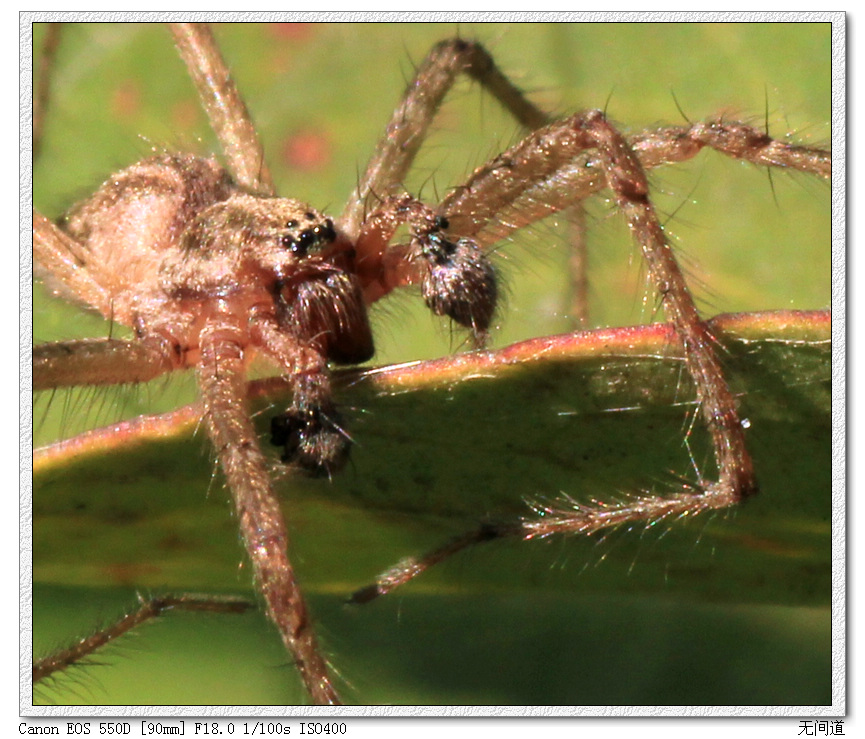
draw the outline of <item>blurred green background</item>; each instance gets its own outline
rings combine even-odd
[[[317,526],[298,521],[296,556],[304,566],[304,538],[339,562],[370,558],[339,582],[331,580],[310,589],[336,666],[345,668],[349,699],[360,702],[661,704],[790,703],[828,702],[828,609],[824,591],[812,598],[744,597],[721,604],[688,598],[661,578],[650,595],[628,593],[641,574],[640,534],[632,534],[633,568],[606,566],[606,548],[535,547],[525,566],[517,544],[500,564],[496,552],[466,554],[440,580],[357,613],[345,613],[338,600],[397,557],[419,552],[466,526],[467,519],[425,521],[418,511],[384,514],[387,535],[381,548],[330,535],[369,528],[384,515],[361,504],[350,514],[339,506]],[[600,106],[628,131],[681,120],[675,101],[692,121],[721,112],[763,125],[766,109],[771,134],[826,146],[830,111],[830,26],[801,24],[297,25],[262,26],[222,25],[215,31],[260,129],[280,193],[338,213],[416,65],[434,42],[455,33],[485,41],[502,67],[542,106],[561,112]],[[659,211],[674,215],[667,225],[707,312],[826,307],[830,300],[829,186],[795,173],[772,173],[706,153],[693,162],[651,174]],[[94,190],[108,174],[162,147],[212,153],[215,145],[165,30],[156,25],[99,24],[66,28],[54,73],[54,95],[33,185],[35,206],[54,217]],[[210,482],[205,439],[198,438],[168,452],[177,464],[157,455],[120,479],[147,492],[146,467],[159,487],[178,483],[185,497],[202,504],[224,548],[220,573],[183,578],[147,563],[153,542],[129,543],[130,535],[160,537],[146,517],[125,528],[123,506],[75,521],[63,501],[47,521],[69,525],[36,538],[36,646],[49,649],[131,602],[132,588],[244,589],[233,522],[217,483]],[[143,631],[115,650],[116,666],[86,670],[64,687],[83,702],[286,703],[300,699],[271,630],[256,617],[179,616]],[[508,295],[495,344],[567,330],[566,250],[559,225],[545,222],[499,252]],[[409,185],[442,192],[520,135],[493,102],[464,81],[451,95]],[[590,204],[592,323],[623,326],[651,319],[642,269],[623,225],[607,201]],[[80,392],[36,401],[36,443],[148,410],[169,409],[193,395],[192,382],[181,380],[128,391]],[[459,348],[462,339],[408,295],[397,295],[374,309],[380,363],[439,356]],[[107,335],[106,324],[36,290],[33,335],[36,341]],[[78,566],[93,547],[71,525],[107,528],[106,552],[119,551],[115,565]],[[795,664],[797,687],[778,687],[774,666]],[[700,545],[700,526],[685,533],[686,545],[713,562],[713,548]],[[122,495],[115,474],[107,490],[77,483],[100,501]],[[560,592],[550,571],[569,570],[577,592]],[[483,590],[484,572],[497,584],[505,571],[514,585]],[[71,696],[39,691],[39,700],[67,702]],[[179,512],[175,524],[191,529],[193,513]],[[196,548],[181,536],[170,545],[183,552]],[[672,432],[664,443],[677,449],[682,437]],[[174,474],[176,465],[192,471],[191,480]],[[112,464],[131,469],[128,455]],[[185,677],[167,679],[176,665]],[[687,456],[675,472],[688,474]],[[504,667],[491,657],[514,657]],[[57,496],[56,482],[43,493]]]

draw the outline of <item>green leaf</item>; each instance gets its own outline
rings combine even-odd
[[[827,313],[735,316],[715,325],[737,337],[726,344],[725,364],[742,402],[763,494],[735,512],[649,527],[639,524],[594,537],[545,542],[496,542],[462,553],[398,592],[364,607],[339,606],[340,600],[406,555],[418,555],[489,518],[506,521],[530,513],[526,500],[554,502],[559,490],[578,501],[620,499],[649,484],[660,494],[671,487],[671,470],[687,474],[691,455],[704,466],[711,454],[698,422],[683,449],[682,429],[693,394],[665,325],[577,334],[528,342],[494,354],[483,353],[341,376],[343,407],[355,408],[353,468],[331,480],[288,479],[280,485],[294,538],[293,553],[325,634],[339,644],[333,655],[339,669],[366,676],[352,698],[365,702],[590,702],[593,681],[577,680],[578,663],[561,665],[554,685],[527,685],[516,676],[545,668],[550,643],[534,645],[540,618],[559,651],[580,649],[582,628],[604,633],[595,658],[614,650],[618,662],[631,639],[645,639],[644,626],[674,606],[699,623],[755,618],[748,634],[793,618],[806,622],[812,673],[750,694],[755,702],[809,703],[828,699],[828,607],[830,587],[830,510],[829,325]],[[46,465],[36,478],[34,548],[37,581],[80,584],[87,599],[93,586],[132,582],[156,592],[237,589],[240,551],[224,492],[202,498],[211,465],[189,430],[169,442],[147,440]],[[764,670],[770,657],[732,630],[725,636],[700,636],[714,650],[713,669],[744,659],[743,643]],[[498,667],[470,699],[456,680],[468,655]],[[674,701],[675,689],[663,682],[636,700],[626,681],[615,703]],[[407,678],[408,665],[434,654],[441,667],[425,672],[421,685]],[[704,685],[676,685],[680,701],[710,702]],[[784,627],[771,649],[806,647]],[[726,690],[723,701],[746,702],[741,680]],[[677,648],[678,658],[663,669],[697,669]],[[219,617],[223,629],[254,618]],[[631,634],[621,625],[622,609],[632,612]],[[180,614],[167,616],[159,627],[190,620]],[[512,628],[489,631],[504,616]],[[203,647],[213,646],[213,637],[203,633]],[[683,638],[662,630],[661,640]]]
[[[343,598],[402,557],[420,554],[485,519],[525,515],[531,502],[624,496],[641,486],[663,491],[677,477],[712,468],[699,420],[684,445],[693,394],[671,343],[646,340],[636,357],[620,342],[605,353],[497,369],[464,365],[475,378],[435,376],[427,364],[425,382],[401,393],[375,384],[378,374],[340,391],[355,446],[352,465],[335,481],[282,481],[295,559],[348,701],[378,703],[821,705],[830,702],[828,334],[819,319],[759,331],[752,321],[725,357],[747,419],[763,494],[737,511],[587,539],[491,543],[463,553],[393,595],[362,608],[346,608]],[[457,33],[489,42],[500,64],[550,109],[604,108],[630,130],[679,119],[670,89],[691,120],[732,109],[761,121],[767,96],[771,133],[818,144],[829,136],[828,24],[407,26],[221,27],[216,30],[261,129],[280,192],[338,212],[375,143],[412,67],[435,41]],[[34,648],[44,651],[80,635],[134,602],[135,590],[248,591],[249,580],[231,511],[202,435],[132,445],[39,474],[34,489]],[[829,301],[829,189],[804,177],[775,172],[771,188],[762,171],[708,153],[692,163],[653,174],[653,199],[674,218],[667,224],[707,311],[825,308]],[[207,153],[216,148],[161,28],[108,25],[73,27],[60,48],[56,98],[33,179],[36,207],[56,216],[114,171],[164,145]],[[100,663],[36,691],[39,702],[242,704],[297,702],[303,698],[272,627],[260,616],[170,615],[99,655]],[[567,330],[567,250],[557,225],[546,222],[499,253],[508,293],[495,345]],[[488,100],[464,84],[451,96],[409,186],[433,198],[519,134]],[[639,300],[644,281],[626,230],[600,199],[590,211],[593,322],[623,326],[650,319]],[[137,414],[165,411],[194,398],[193,383],[154,383],[146,388],[39,398],[36,436],[44,441]],[[398,295],[374,311],[380,364],[450,355],[462,339],[431,325],[419,302]],[[33,331],[38,341],[108,333],[104,324],[38,292]],[[320,163],[304,170],[298,153],[318,147]]]

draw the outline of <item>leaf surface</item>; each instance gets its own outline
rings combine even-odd
[[[721,611],[810,618],[828,672],[828,605],[831,579],[829,325],[827,313],[780,313],[722,317],[713,325],[724,336],[725,362],[741,402],[761,485],[761,495],[736,511],[647,527],[641,524],[590,537],[540,542],[495,542],[464,552],[389,597],[364,607],[338,606],[339,601],[403,557],[420,554],[486,519],[505,520],[532,513],[525,502],[553,502],[563,494],[579,502],[618,500],[639,489],[669,490],[675,473],[688,478],[691,455],[701,467],[711,467],[709,449],[699,420],[689,434],[689,450],[681,444],[693,396],[666,324],[600,331],[531,341],[504,350],[340,375],[342,406],[354,409],[349,424],[356,441],[351,468],[331,481],[288,478],[280,484],[301,576],[328,634],[366,646],[379,629],[381,655],[361,664],[377,673],[390,654],[402,655],[412,627],[432,641],[422,648],[459,657],[480,632],[484,606],[492,625],[506,612],[523,631],[534,615],[561,625],[569,608],[588,599],[607,616],[619,598],[646,620],[673,605],[717,619]],[[212,463],[188,423],[170,440],[136,440],[122,448],[43,463],[36,476],[34,547],[36,581],[95,587],[134,585],[155,591],[237,590],[240,549],[224,491],[207,482]],[[444,689],[456,666],[449,661],[432,692],[394,696],[393,672],[357,699],[374,701],[460,702],[460,693]],[[504,685],[486,686],[473,701],[519,703],[534,694],[518,694],[512,673]],[[507,673],[539,668],[529,628]],[[357,644],[336,648],[335,660],[352,664]],[[503,633],[485,658],[497,664]],[[552,702],[575,701],[570,684]],[[454,608],[468,614],[461,625]]]

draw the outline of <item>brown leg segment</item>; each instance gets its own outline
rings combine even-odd
[[[626,141],[606,120],[600,111],[590,111],[584,115],[571,119],[575,128],[586,132],[601,154],[607,183],[612,190],[636,240],[639,244],[667,315],[673,323],[682,342],[687,366],[696,386],[697,397],[711,434],[719,473],[719,482],[705,487],[705,495],[713,499],[712,507],[722,507],[733,504],[756,492],[757,486],[735,403],[713,348],[714,340],[698,313],[683,276],[648,197],[648,182],[638,159]]]
[[[254,428],[246,410],[246,383],[244,375],[243,352],[230,326],[210,326],[201,333],[201,361],[196,369],[205,406],[205,421],[234,500],[239,526],[253,569],[256,583],[265,600],[270,618],[276,625],[287,649],[294,659],[304,685],[313,702],[317,704],[336,704],[340,702],[326,663],[319,650],[309,613],[287,554],[288,538],[282,513],[270,483],[265,459],[258,446]]]
[[[757,484],[735,403],[713,348],[714,339],[700,318],[685,281],[648,197],[648,181],[638,158],[626,140],[606,120],[600,111],[589,111],[556,124],[528,138],[555,138],[563,149],[573,152],[585,148],[596,149],[606,185],[612,190],[643,255],[666,312],[682,342],[686,364],[695,383],[698,401],[711,435],[718,473],[717,482],[700,480],[696,488],[685,486],[677,493],[664,497],[640,493],[624,504],[577,506],[559,509],[545,509],[542,516],[513,524],[484,526],[457,538],[419,559],[409,559],[381,575],[376,583],[355,593],[353,602],[366,602],[405,583],[438,562],[467,547],[493,539],[512,536],[528,539],[562,533],[585,534],[635,521],[653,521],[672,516],[690,515],[733,505],[756,493]],[[487,176],[494,170],[503,173],[498,179],[501,190],[519,194],[521,169],[542,170],[541,177],[556,168],[554,162],[529,157],[538,148],[529,146],[523,160],[520,145],[496,160],[500,164],[481,169],[485,183],[492,185]]]
[[[145,382],[178,368],[156,342],[136,342],[106,339],[84,340],[50,343],[35,346],[33,350],[33,391],[87,385],[106,385]]]
[[[224,152],[229,170],[236,182],[258,194],[271,196],[274,192],[272,179],[264,158],[263,149],[251,118],[208,25],[199,23],[179,23],[170,25],[175,44],[199,93],[200,99]]]
[[[514,117],[519,123],[532,130],[549,122],[549,117],[527,100],[519,90],[499,71],[488,52],[478,43],[460,39],[452,39],[436,45],[418,69],[414,78],[410,83],[356,189],[346,206],[340,219],[341,226],[352,240],[357,237],[368,206],[368,198],[382,197],[391,194],[392,188],[399,186],[409,169],[445,96],[460,73],[464,73],[482,84]]]
[[[35,265],[61,284],[72,294],[87,303],[108,318],[111,314],[111,302],[109,293],[88,272],[83,260],[79,255],[79,246],[71,237],[62,231],[43,215],[34,209],[33,214],[33,255]]]
[[[47,657],[33,661],[32,678],[34,684],[49,677],[56,672],[62,671],[87,661],[90,656],[113,641],[142,625],[158,618],[168,610],[180,610],[217,613],[241,613],[254,608],[254,604],[246,600],[235,598],[183,594],[161,596],[146,600],[140,599],[138,607],[107,627],[99,630],[68,648],[53,653]]]
[[[474,238],[484,247],[494,244],[519,229],[588,198],[607,187],[603,159],[598,151],[583,151],[569,129],[570,119],[563,119],[532,133],[520,142],[476,170],[464,185],[451,191],[438,206],[438,212],[451,218],[457,232]],[[666,127],[634,136],[628,141],[643,170],[692,159],[706,146],[728,156],[762,166],[770,166],[799,171],[827,179],[831,176],[831,155],[824,150],[790,144],[774,139],[752,126],[719,118],[696,123],[686,127]]]

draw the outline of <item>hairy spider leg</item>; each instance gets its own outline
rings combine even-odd
[[[283,517],[270,483],[267,467],[246,409],[245,347],[251,342],[237,326],[218,314],[205,322],[199,333],[198,357],[180,356],[159,326],[139,326],[136,308],[124,305],[119,320],[135,327],[142,339],[142,343],[103,341],[60,343],[35,352],[34,385],[38,388],[94,382],[104,384],[149,379],[176,367],[196,365],[202,391],[205,421],[233,496],[246,548],[270,615],[303,680],[307,694],[316,703],[339,703],[339,697],[317,644],[309,615],[286,552],[288,544]],[[96,276],[89,273],[99,262],[91,258],[88,268],[86,247],[36,212],[33,231],[35,260],[57,274],[60,285],[113,320],[115,311],[114,294],[98,268]],[[227,87],[233,88],[228,71],[206,27],[192,28],[207,49],[205,78],[219,80],[220,90],[201,89],[202,98],[218,97],[228,122],[216,131],[224,139],[224,130],[252,130],[253,140],[237,136],[239,143],[229,145],[237,156],[228,155],[233,167],[252,166],[233,173],[249,189],[268,194],[268,186],[258,179],[263,171],[257,139],[239,95],[222,94]],[[263,347],[267,353],[290,364],[284,369],[297,374],[324,373],[325,362],[320,349],[311,348],[312,359],[303,359],[304,348],[295,340],[291,351],[272,345]],[[190,200],[182,193],[177,204],[157,192],[154,200],[176,216]],[[267,338],[267,316],[259,315],[253,323],[253,340]],[[99,207],[98,194],[92,205],[88,202],[79,221],[87,233],[91,227],[88,213]],[[107,185],[101,200],[110,208],[114,206],[114,187]],[[196,289],[182,275],[176,280],[177,290]],[[148,172],[164,165],[162,161],[151,161],[137,165]],[[227,194],[214,182],[213,197],[218,203]],[[314,323],[306,305],[300,308],[301,320]],[[189,159],[189,167],[207,170],[211,165]],[[121,175],[118,182],[135,180],[135,169]],[[196,53],[184,55],[189,66],[196,67]],[[359,352],[357,345],[346,348],[343,341],[338,350]],[[75,363],[63,362],[67,355],[75,355]],[[184,164],[176,169],[183,181]],[[296,243],[306,249],[306,240]],[[182,273],[182,262],[175,271]],[[277,288],[277,303],[282,292]]]
[[[382,573],[376,582],[355,592],[353,602],[366,602],[415,578],[428,568],[467,547],[504,537],[537,538],[559,533],[586,534],[632,521],[650,521],[733,505],[756,493],[757,485],[737,409],[714,348],[716,341],[700,315],[649,199],[646,168],[689,159],[706,147],[757,165],[783,167],[827,178],[831,175],[831,156],[825,150],[783,143],[746,124],[715,119],[685,127],[669,127],[635,137],[630,143],[597,111],[588,111],[553,123],[528,135],[525,139],[477,169],[463,187],[455,188],[435,210],[458,224],[458,232],[469,235],[481,246],[488,246],[539,219],[570,206],[573,198],[582,199],[606,187],[612,190],[647,263],[663,307],[676,328],[702,413],[710,432],[719,478],[716,482],[699,480],[696,490],[687,485],[677,494],[665,498],[640,493],[627,503],[596,506],[573,506],[544,510],[541,516],[501,524],[485,523],[421,557],[408,559]]]
[[[243,613],[254,608],[255,604],[245,599],[191,594],[179,594],[159,596],[145,599],[139,595],[138,606],[107,626],[80,640],[71,646],[53,653],[45,658],[35,660],[32,669],[32,679],[34,684],[49,677],[53,674],[85,661],[91,654],[141,625],[157,619],[168,611],[177,610],[218,613]]]

